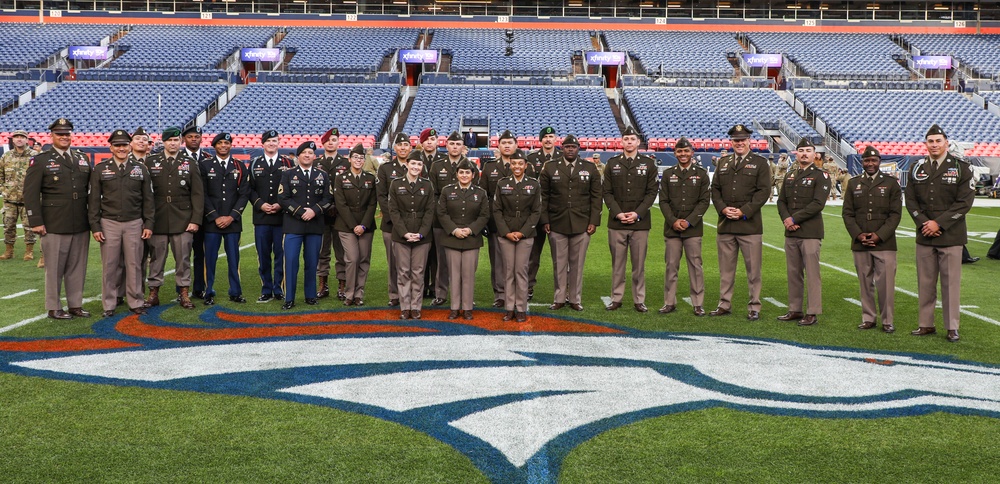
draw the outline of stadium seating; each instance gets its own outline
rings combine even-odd
[[[0,84],[0,108],[5,109],[13,105],[17,102],[19,96],[34,89],[38,84],[37,82],[27,81],[2,81]]]
[[[909,34],[902,36],[910,45],[919,49],[921,55],[950,55],[957,59],[982,77],[991,78],[1000,74],[1000,47],[1000,35],[992,34],[980,35],[958,34]]]
[[[727,53],[732,52],[742,53],[743,49],[736,40],[732,33],[715,32],[615,31],[602,33],[611,51],[626,51],[639,61],[650,75],[658,74],[661,64],[664,77],[705,77],[727,79],[733,76],[734,68],[727,58]]]
[[[300,73],[368,73],[375,72],[386,55],[394,54],[397,49],[413,49],[419,33],[419,29],[395,28],[322,28],[296,27],[291,29],[277,46],[295,53],[288,65],[289,72]]]
[[[295,147],[306,139],[315,139],[330,128],[337,127],[345,134],[366,136],[365,142],[372,143],[380,132],[394,105],[399,93],[399,85],[358,84],[320,84],[258,83],[249,85],[240,93],[203,128],[208,133],[227,132],[239,134],[247,133],[247,147],[259,146],[259,135],[267,130],[274,129],[285,135],[282,139],[283,147]],[[347,137],[342,137],[341,144],[348,148],[361,139],[348,145]]]
[[[109,37],[121,28],[116,25],[91,25],[25,24],[3,23],[0,27],[0,69],[17,70],[36,67],[49,57],[72,45],[99,45],[104,38]]]
[[[910,73],[893,59],[893,54],[902,56],[906,53],[886,35],[873,34],[809,33],[773,33],[753,32],[746,35],[759,53],[782,53],[799,66],[807,75],[818,79],[849,80],[873,79],[903,81],[910,79]]]
[[[423,128],[432,127],[444,135],[460,128],[461,114],[489,117],[491,133],[495,134],[507,129],[518,135],[527,137],[523,144],[529,144],[531,139],[537,140],[537,133],[546,125],[552,126],[561,137],[571,133],[579,137],[620,137],[615,119],[603,89],[599,87],[583,86],[542,86],[536,87],[473,85],[425,85],[420,87],[406,122],[404,132],[411,134],[419,133]]]
[[[241,27],[140,25],[135,27],[127,34],[113,44],[117,50],[125,50],[124,54],[111,62],[111,67],[128,68],[216,69],[224,59],[240,48],[263,47],[275,34],[277,29],[273,27]]]
[[[506,39],[503,30],[489,29],[436,29],[433,34],[431,49],[439,49],[452,54],[451,73],[476,76],[507,75],[511,73],[522,76],[568,76],[572,67],[572,57],[575,52],[592,49],[589,33],[582,31],[541,30],[516,30],[513,45],[514,55],[505,57]]]

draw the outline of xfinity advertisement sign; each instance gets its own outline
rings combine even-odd
[[[952,60],[951,56],[913,56],[913,61],[914,67],[921,69],[952,69]]]
[[[281,58],[281,49],[275,48],[243,48],[241,51],[241,61],[246,62],[279,62]]]
[[[625,63],[626,52],[614,52],[590,51],[586,53],[585,61],[589,65],[621,65]]]
[[[107,59],[108,53],[108,48],[105,46],[69,46],[68,59],[73,60],[103,60]]]
[[[748,67],[753,68],[761,68],[782,67],[782,54],[743,54],[743,58]]]
[[[438,50],[399,50],[399,60],[404,63],[434,64],[438,62]]]

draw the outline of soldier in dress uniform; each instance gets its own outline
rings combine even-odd
[[[563,151],[560,157],[545,163],[538,178],[541,194],[540,223],[543,233],[549,236],[554,278],[553,302],[548,308],[557,311],[567,304],[574,310],[582,312],[582,281],[587,251],[591,237],[601,223],[603,197],[601,177],[595,165],[579,157],[579,140],[570,133],[562,142]]]
[[[358,143],[349,151],[350,170],[334,178],[333,186],[334,202],[338,214],[335,226],[344,251],[344,256],[346,280],[344,305],[349,306],[364,306],[363,300],[370,262],[375,222],[375,212],[377,207],[376,176],[363,170],[365,159],[365,150],[362,144]]]
[[[528,165],[527,176],[537,178],[546,162],[562,155],[560,148],[556,146],[557,134],[552,126],[546,126],[540,130],[539,137],[541,148],[529,154],[527,158]],[[545,230],[537,230],[529,261],[528,301],[533,300],[534,290],[537,280],[537,275],[540,265],[540,260],[547,236]]]
[[[52,148],[35,156],[30,160],[24,182],[24,202],[29,224],[33,232],[41,237],[43,252],[49,254],[49,260],[45,267],[46,308],[50,319],[69,319],[74,316],[89,317],[90,313],[82,308],[83,292],[89,248],[88,196],[89,180],[92,169],[90,161],[84,153],[71,149],[73,124],[67,119],[59,118],[49,126],[52,137]],[[69,311],[63,311],[60,299],[60,289],[64,284]]]
[[[395,179],[390,183],[388,203],[392,226],[393,248],[397,266],[400,302],[400,319],[421,319],[421,312],[424,277],[423,272],[431,248],[432,226],[435,214],[435,202],[433,185],[430,180],[420,177],[424,170],[423,161],[417,156],[411,155],[407,162],[407,172],[404,177]]]
[[[124,266],[125,276],[125,293],[130,310],[136,314],[146,314],[142,282],[142,260],[144,241],[151,238],[155,211],[151,179],[144,164],[129,160],[129,144],[132,138],[125,130],[115,130],[110,137],[112,157],[96,165],[90,175],[89,212],[89,224],[94,238],[101,246],[103,288],[102,286],[103,317],[113,316],[121,277],[120,272]]]
[[[278,192],[283,172],[294,168],[294,162],[288,157],[278,153],[280,142],[277,130],[268,130],[261,135],[263,154],[251,160],[249,168],[250,184],[250,203],[252,207],[259,275],[262,283],[261,294],[257,300],[258,303],[284,299],[283,294],[284,259],[283,254],[283,229],[284,217],[281,206],[278,202]]]
[[[285,291],[283,309],[288,310],[294,306],[299,265],[300,252],[305,266],[303,279],[306,304],[313,305],[317,304],[317,279],[316,274],[323,235],[326,225],[324,219],[329,207],[332,203],[332,189],[329,173],[319,169],[314,165],[316,146],[314,142],[308,141],[301,144],[296,151],[298,166],[284,171],[278,191],[278,204],[282,207],[283,217]]]
[[[429,171],[431,181],[435,189],[434,199],[435,203],[440,194],[441,190],[446,186],[457,182],[455,171],[459,162],[467,159],[462,153],[464,146],[463,137],[455,130],[449,136],[447,142],[447,155],[438,159],[434,162]],[[436,242],[444,238],[445,234],[440,222],[435,219],[433,227],[435,257],[438,265],[435,272],[434,297],[431,305],[440,306],[445,304],[449,286],[449,271],[444,253],[444,247]],[[474,171],[474,183],[479,183],[479,171],[473,163]]]
[[[937,281],[940,276],[943,316],[949,342],[959,341],[959,323],[962,250],[967,241],[966,215],[972,207],[975,195],[975,182],[969,165],[948,153],[948,140],[944,131],[935,123],[928,131],[924,139],[929,155],[913,164],[904,192],[906,207],[916,225],[916,256],[918,287],[919,327],[910,334],[921,336],[935,334],[934,313],[937,296]]]
[[[687,138],[681,137],[675,144],[674,153],[678,161],[677,165],[665,169],[660,183],[659,206],[664,218],[665,263],[664,304],[659,310],[659,314],[667,314],[676,310],[677,284],[681,254],[686,257],[690,288],[689,292],[694,316],[705,316],[703,307],[704,295],[704,278],[702,258],[703,217],[711,202],[710,179],[706,169],[693,162],[693,146]]]
[[[205,295],[205,249],[204,244],[205,234],[204,225],[199,230],[194,232],[192,246],[193,250],[192,263],[192,297],[203,299]],[[183,131],[181,135],[184,145],[184,152],[193,160],[200,171],[201,167],[213,162],[214,157],[201,149],[203,133],[201,128],[197,126],[190,126]]]
[[[608,240],[613,267],[611,301],[605,309],[614,311],[621,307],[625,286],[625,274],[627,260],[631,254],[632,273],[631,285],[635,310],[644,314],[648,309],[645,304],[645,275],[644,270],[651,219],[649,212],[657,196],[657,184],[658,170],[654,158],[638,153],[639,137],[633,126],[628,126],[622,134],[623,153],[608,160],[603,178],[603,190],[604,200],[609,209]]]
[[[248,202],[251,188],[247,169],[241,161],[233,159],[230,154],[233,139],[229,133],[219,133],[213,139],[212,145],[216,152],[216,158],[200,165],[205,189],[205,199],[204,203],[205,217],[203,228],[205,232],[206,277],[205,306],[216,304],[214,285],[219,248],[224,243],[228,270],[229,288],[228,293],[230,301],[240,303],[247,302],[242,293],[239,269],[239,246],[242,229],[242,214]]]
[[[502,179],[498,182],[492,208],[492,214],[499,238],[499,246],[504,263],[505,279],[505,313],[503,321],[527,322],[528,260],[534,240],[541,209],[540,187],[537,180],[526,175],[527,164],[522,154],[513,157],[510,163],[511,176]]]
[[[146,164],[152,183],[155,208],[153,235],[147,242],[150,252],[150,259],[148,283],[150,293],[146,301],[146,307],[159,306],[159,292],[164,280],[164,271],[169,246],[175,262],[175,285],[180,306],[191,310],[194,306],[190,299],[191,271],[190,263],[194,234],[198,232],[203,221],[204,208],[204,187],[198,163],[188,156],[186,151],[181,149],[180,128],[170,126],[162,132],[163,151],[147,157]]]
[[[797,145],[796,156],[798,164],[797,169],[787,174],[778,195],[777,210],[786,230],[784,248],[789,299],[787,313],[776,318],[780,321],[796,321],[801,327],[818,323],[817,317],[822,311],[822,283],[820,273],[820,255],[821,243],[824,236],[823,211],[834,179],[828,174],[815,166],[816,148],[808,138],[801,138]],[[808,290],[808,305],[803,315],[803,289]]]
[[[319,281],[318,298],[324,298],[329,296],[328,278],[331,271],[331,252],[334,259],[333,268],[338,281],[337,298],[344,301],[346,297],[344,292],[346,278],[344,260],[344,250],[334,225],[337,215],[337,211],[333,203],[328,208],[325,218],[326,228],[323,234],[317,274]],[[327,179],[331,180],[349,170],[350,164],[348,159],[338,153],[339,141],[339,128],[331,128],[321,138],[321,143],[324,149],[324,156],[317,159],[316,164],[329,175]]]
[[[145,132],[144,128],[140,126],[131,134],[130,151],[128,155],[128,161],[132,163],[137,163],[145,165],[150,149],[150,136]],[[126,276],[127,272],[124,263],[124,259],[120,259],[121,263],[118,273],[122,276],[118,286],[118,296],[117,301],[119,306],[124,302],[126,295]],[[147,241],[143,245],[143,251],[141,259],[141,283],[144,291],[150,255],[150,249]]]
[[[377,173],[376,193],[382,216],[380,228],[386,253],[386,258],[388,265],[388,284],[389,306],[394,307],[399,305],[397,270],[392,247],[392,222],[389,213],[388,199],[389,195],[389,187],[392,181],[405,176],[407,170],[406,161],[413,152],[409,137],[404,133],[397,133],[393,141],[394,153],[393,158],[379,166]]]
[[[137,127],[131,135],[132,139],[130,146],[129,161],[138,162],[144,164],[150,150],[150,137],[145,131],[143,127]]]
[[[881,156],[873,146],[867,146],[862,154],[863,173],[853,178],[845,185],[843,210],[842,214],[846,228],[851,237],[854,262],[860,284],[860,298],[862,309],[862,321],[858,329],[870,329],[876,326],[876,318],[880,315],[882,331],[889,333],[894,332],[894,298],[897,263],[897,251],[895,232],[901,219],[902,195],[900,186],[895,177],[883,174],[880,170]],[[876,290],[878,298],[878,307],[876,308]]]
[[[27,145],[28,139],[25,130],[17,130],[12,133],[13,148],[5,153],[0,158],[0,195],[3,199],[3,217],[5,252],[0,256],[0,260],[7,260],[13,258],[16,239],[16,232],[18,220],[22,221],[24,233],[25,251],[22,260],[29,261],[34,259],[33,250],[36,240],[36,235],[31,230],[28,224],[23,194],[24,180],[30,159],[38,153]]]
[[[447,159],[447,151],[443,152],[438,151],[438,134],[436,130],[432,128],[426,128],[419,134],[419,144],[416,150],[411,153],[411,156],[415,156],[423,161],[423,177],[430,179],[429,171],[434,162]],[[434,247],[434,242],[432,242],[432,247],[428,255],[428,259],[424,268],[424,298],[435,298],[435,280],[437,269],[437,257]]]
[[[742,251],[748,280],[749,297],[747,319],[754,322],[760,318],[760,304],[763,225],[760,210],[767,201],[771,175],[767,160],[751,152],[749,142],[752,131],[744,125],[738,124],[730,129],[728,133],[734,150],[733,154],[721,157],[718,161],[711,185],[713,204],[719,215],[717,245],[720,275],[720,300],[717,308],[710,313],[711,317],[730,314],[732,309],[732,299],[738,256]]]
[[[490,204],[486,190],[473,184],[473,165],[467,160],[460,163],[456,170],[456,176],[458,183],[446,186],[443,190],[436,206],[437,216],[443,226],[446,236],[438,242],[445,247],[445,252],[450,270],[451,296],[449,319],[455,319],[461,316],[468,320],[473,319],[475,278],[479,257],[479,251],[483,244],[482,234],[490,217]]]

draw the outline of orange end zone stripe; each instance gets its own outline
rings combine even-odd
[[[348,334],[427,332],[437,332],[433,329],[385,325],[357,325],[345,324],[308,326],[252,328],[195,328],[155,326],[141,322],[136,315],[130,315],[119,322],[115,328],[122,334],[135,337],[177,341],[208,341],[246,339],[257,339],[275,337]]]
[[[93,338],[73,338],[69,339],[26,341],[14,341],[0,342],[0,351],[19,352],[67,352],[129,348],[142,346],[140,344],[116,340]]]

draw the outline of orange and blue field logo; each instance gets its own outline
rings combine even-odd
[[[384,309],[264,315],[213,308],[202,314],[200,325],[175,324],[162,320],[163,306],[142,317],[131,315],[98,321],[91,336],[42,339],[0,338],[0,371],[75,381],[272,398],[326,406],[396,422],[417,429],[458,449],[495,482],[555,482],[563,459],[574,447],[607,430],[647,418],[714,407],[770,414],[826,418],[876,418],[944,412],[1000,418],[1000,367],[921,355],[802,345],[779,341],[715,335],[644,332],[592,322],[534,315],[527,323],[502,322],[496,313],[482,311],[475,320],[445,320],[445,310],[424,311],[425,320],[395,321],[398,312]]]

